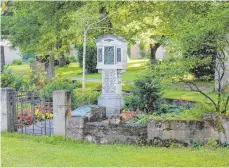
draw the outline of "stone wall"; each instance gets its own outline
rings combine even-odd
[[[66,134],[69,138],[77,140],[78,139],[83,139],[87,140],[91,142],[95,142],[100,144],[109,143],[116,143],[129,144],[144,143],[145,140],[146,142],[147,136],[147,129],[146,125],[140,124],[112,124],[101,122],[88,122],[88,118],[78,117],[72,117],[68,119],[67,120],[67,126],[66,130],[67,134]]]
[[[80,117],[70,117],[72,118],[67,118],[66,123],[66,136],[70,138],[75,140],[84,139],[84,134],[85,124],[88,120],[88,118]]]
[[[229,142],[229,118],[224,117],[221,121],[225,131],[225,133],[217,131],[217,122],[211,119],[201,120],[149,120],[148,124],[114,124],[102,122],[89,122],[88,118],[78,117],[72,117],[67,119],[67,137],[74,139],[83,139],[88,141],[97,143],[102,144],[117,143],[126,144],[146,144],[158,146],[169,146],[172,142],[180,144],[186,146],[192,145],[194,143],[206,144],[209,139],[214,139],[223,144],[224,143]]]
[[[218,129],[217,122],[213,120],[151,120],[148,122],[147,129],[148,138],[147,140],[150,144],[154,145],[163,146],[168,146],[171,141],[176,142],[174,143],[179,143],[185,146],[191,145],[196,142],[201,144],[205,144],[207,143],[209,139],[213,139],[217,140],[222,144],[229,141],[229,119],[224,117],[221,121],[226,132],[225,134],[221,131],[216,130]]]
[[[112,143],[131,144],[138,144],[145,143],[145,142],[147,138],[147,132],[146,125],[140,124],[113,124],[98,122],[94,122],[90,123],[85,124],[84,140],[85,139],[91,142],[94,142],[102,144],[107,143]]]

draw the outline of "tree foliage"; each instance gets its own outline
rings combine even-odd
[[[97,50],[95,45],[91,44],[89,45],[87,45],[86,52],[87,50],[86,55],[86,63],[85,67],[86,73],[96,73],[99,71],[96,69],[97,61]],[[81,69],[83,66],[83,47],[84,46],[80,45],[78,47],[78,58]]]

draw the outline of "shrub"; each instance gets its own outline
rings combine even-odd
[[[191,53],[190,52],[190,56],[194,57],[198,57],[202,59],[205,59],[207,57],[209,58],[209,62],[208,62],[204,65],[200,65],[192,69],[191,70],[192,74],[193,72],[197,78],[201,79],[206,76],[209,76],[210,78],[210,80],[212,80],[214,79],[215,67],[215,60],[216,60],[215,56],[217,55],[217,51],[216,48],[206,45],[202,45],[202,49],[198,50],[199,51],[195,51]]]
[[[36,60],[33,58],[29,58],[28,61],[30,63],[32,63]]]
[[[172,105],[166,105],[162,104],[164,105],[160,106],[160,110],[166,110],[165,113],[158,113],[158,112],[148,116],[148,118],[158,118],[175,119],[198,119],[202,118],[202,116],[206,113],[213,112],[211,111],[215,108],[210,104],[195,104],[195,106],[189,109],[186,109]]]
[[[74,56],[70,56],[66,57],[66,61],[67,59],[70,63],[77,62],[77,58]]]
[[[96,73],[99,71],[96,69],[97,61],[97,53],[96,46],[91,44],[92,45],[87,45],[86,50],[86,58],[85,63],[86,61],[85,70],[86,68],[86,73]],[[83,46],[81,45],[79,46],[78,47],[78,61],[79,59],[80,66],[82,69],[83,56],[82,58],[83,54]]]
[[[125,99],[127,108],[132,109],[130,110],[135,110],[138,108],[142,111],[149,113],[155,111],[157,108],[161,98],[162,90],[161,76],[151,69],[147,69],[147,70],[142,71],[138,77],[137,80],[134,81],[134,85],[131,89],[132,93],[128,96]]]
[[[72,103],[74,108],[76,108],[80,106],[93,104],[97,104],[97,100],[101,93],[96,91],[94,91],[90,89],[85,90],[83,94],[82,91],[83,90],[78,89],[76,91],[75,89],[74,96],[76,97],[76,101],[75,101]]]
[[[187,118],[201,118],[205,113],[214,112],[214,107],[210,104],[202,104],[198,103],[197,105],[196,103],[194,107],[190,109],[186,109],[184,110],[180,113],[180,117]]]
[[[17,65],[21,65],[22,64],[22,60],[16,59],[15,59],[12,64]]]
[[[177,113],[177,114],[181,112],[183,108],[178,106],[179,105],[171,104],[160,104],[159,108],[158,113],[163,113],[161,114],[168,113]]]
[[[74,105],[76,101],[76,97],[74,93],[74,89],[76,89],[78,87],[79,83],[74,83],[70,80],[62,78],[64,77],[59,76],[55,78],[54,77],[51,81],[50,80],[47,84],[42,90],[41,88],[41,93],[42,97],[44,100],[48,100],[52,99],[52,95],[53,91],[58,90],[64,90],[64,89],[68,90],[72,92],[71,97],[72,104],[72,108],[76,108],[75,107]]]
[[[1,74],[0,78],[1,84],[1,88],[10,87],[15,88],[17,90],[23,90],[23,89],[28,87],[27,83],[26,82],[25,78],[24,78],[21,76],[17,76],[12,73],[11,69],[10,69],[6,66],[5,65],[4,70]]]
[[[47,73],[40,63],[37,63],[35,68],[34,70],[32,69],[29,70],[29,75],[25,77],[24,77],[26,81],[28,86],[27,91],[28,89],[31,90],[40,90],[42,88],[49,82],[46,76],[46,72]]]
[[[128,110],[124,110],[121,115],[121,118],[120,118],[123,122],[128,123],[146,123],[146,121],[148,117],[147,115],[142,113],[139,109],[134,110],[136,111]]]
[[[210,149],[215,149],[219,147],[220,147],[220,145],[217,141],[216,139],[209,139],[207,144],[204,146]]]

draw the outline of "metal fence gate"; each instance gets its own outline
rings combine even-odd
[[[13,97],[13,101],[15,101],[16,105],[17,131],[20,133],[26,134],[41,135],[52,135],[53,133],[53,110],[52,95],[43,94],[39,91],[16,91],[14,96]]]

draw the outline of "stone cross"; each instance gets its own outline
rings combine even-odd
[[[124,38],[111,35],[104,35],[102,36],[101,36],[95,41],[97,46],[97,68],[102,75],[102,93],[100,97],[98,99],[98,105],[107,107],[106,108],[106,115],[108,118],[115,117],[120,114],[120,111],[124,104],[122,93],[122,76],[121,74],[126,71],[127,67],[127,42]]]

